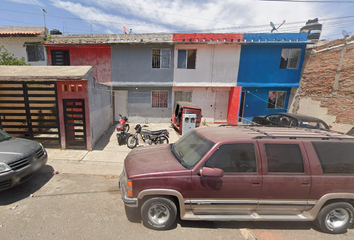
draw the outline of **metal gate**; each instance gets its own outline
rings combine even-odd
[[[46,146],[60,146],[60,135],[58,119],[57,90],[55,82],[20,82],[16,81],[8,82],[0,82],[0,125],[5,131],[14,136],[27,138],[36,140],[42,143]]]
[[[86,149],[86,131],[85,112],[85,108],[84,99],[64,99],[63,102],[65,128],[66,144],[66,148],[76,149],[80,148],[81,149]]]

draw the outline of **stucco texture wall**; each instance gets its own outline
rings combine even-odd
[[[173,46],[166,44],[154,44],[152,43],[148,45],[135,45],[131,44],[123,45],[112,45],[112,83],[113,86],[122,87],[127,87],[142,86],[146,87],[157,86],[167,86],[171,87],[173,83]],[[170,68],[152,68],[152,49],[170,49],[171,56],[170,61]]]
[[[34,61],[28,62],[28,60],[26,48],[25,43],[37,43],[37,44],[43,41],[43,37],[9,37],[3,38],[5,37],[0,37],[0,46],[3,45],[7,50],[15,55],[15,57],[19,59],[23,57],[25,58],[26,62],[34,66],[46,66],[47,64],[47,58],[46,53],[44,48],[44,56],[45,60],[43,61]]]
[[[350,38],[338,40],[306,50],[308,51],[304,66],[300,87],[297,92],[292,109],[293,112],[311,115],[322,119],[328,123],[332,128],[332,130],[347,132],[354,124],[354,61],[354,37]]]
[[[111,87],[95,82],[92,76],[87,76],[88,80],[88,86],[89,106],[90,118],[91,146],[94,147],[94,146],[100,138],[106,131],[109,127],[113,125],[113,112],[111,92]]]
[[[271,86],[284,87],[298,87],[301,75],[302,65],[305,53],[305,44],[255,44],[243,45],[241,49],[241,59],[239,69],[237,84],[238,86],[253,87],[261,87],[259,86],[267,87]],[[299,67],[296,69],[280,69],[280,65],[282,49],[298,49],[302,49],[299,63]]]
[[[172,109],[171,103],[172,95],[172,88],[154,87],[150,88],[139,87],[137,88],[118,88],[114,90],[128,90],[128,106],[127,104],[129,122],[136,123],[162,123],[171,121]],[[168,91],[168,108],[162,108],[152,107],[152,91]]]
[[[186,45],[182,44],[180,45],[176,45],[175,50],[174,83],[174,86],[204,86],[208,87],[219,86],[225,86],[229,87],[236,86],[237,76],[239,69],[240,53],[241,49],[240,45],[231,44],[229,45]],[[185,50],[188,49],[197,49],[196,58],[196,65],[195,69],[181,69],[177,67],[178,50]]]
[[[70,60],[70,66],[93,66],[93,75],[99,83],[111,83],[112,79],[111,70],[111,51],[109,45],[66,45],[54,46],[48,45],[47,47],[48,57],[48,61],[50,65],[52,65],[51,50],[69,50]]]

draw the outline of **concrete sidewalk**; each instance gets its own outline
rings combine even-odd
[[[96,175],[106,175],[111,176],[118,175],[122,172],[124,159],[131,150],[125,145],[119,146],[117,140],[115,133],[115,128],[116,124],[108,129],[104,136],[101,138],[92,151],[82,150],[61,149],[47,148],[46,149],[48,153],[48,161],[47,165],[51,166],[60,173],[87,174]],[[169,133],[169,142],[173,143],[179,139],[180,135],[172,128],[170,123],[149,123],[147,129],[152,130],[168,129]],[[130,127],[130,133],[135,133],[134,127],[137,124],[133,123],[129,123]],[[138,137],[140,145],[144,144]],[[138,147],[144,147],[148,145]]]

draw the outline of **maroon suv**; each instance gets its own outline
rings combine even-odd
[[[120,178],[120,186],[122,197],[127,209],[140,211],[141,217],[145,225],[153,229],[167,229],[174,223],[178,213],[182,220],[282,221],[313,221],[324,231],[330,233],[343,233],[353,224],[354,210],[354,137],[320,130],[258,126],[241,126],[235,127],[223,126],[221,127],[202,127],[189,132],[174,144],[134,149],[126,156],[123,173]]]

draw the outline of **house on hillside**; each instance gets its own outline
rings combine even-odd
[[[351,36],[325,43],[320,42],[314,45],[310,45],[306,50],[306,57],[304,62],[300,85],[291,106],[290,111],[297,113],[310,115],[318,117],[322,119],[336,131],[346,132],[354,126],[354,60],[354,36]]]
[[[307,41],[307,33],[249,33],[243,35],[243,43],[241,49],[240,63],[237,82],[237,86],[243,87],[240,97],[240,102],[239,117],[243,119],[246,124],[255,116],[259,116],[266,115],[277,112],[287,112],[290,107],[293,98],[296,91],[299,86],[306,47],[310,42]]]
[[[23,57],[25,58],[26,63],[30,64],[34,66],[43,66],[47,65],[47,56],[45,49],[42,45],[42,43],[45,39],[48,33],[47,29],[43,27],[0,27],[0,46],[3,45],[7,50],[15,55],[15,57],[19,59]]]

